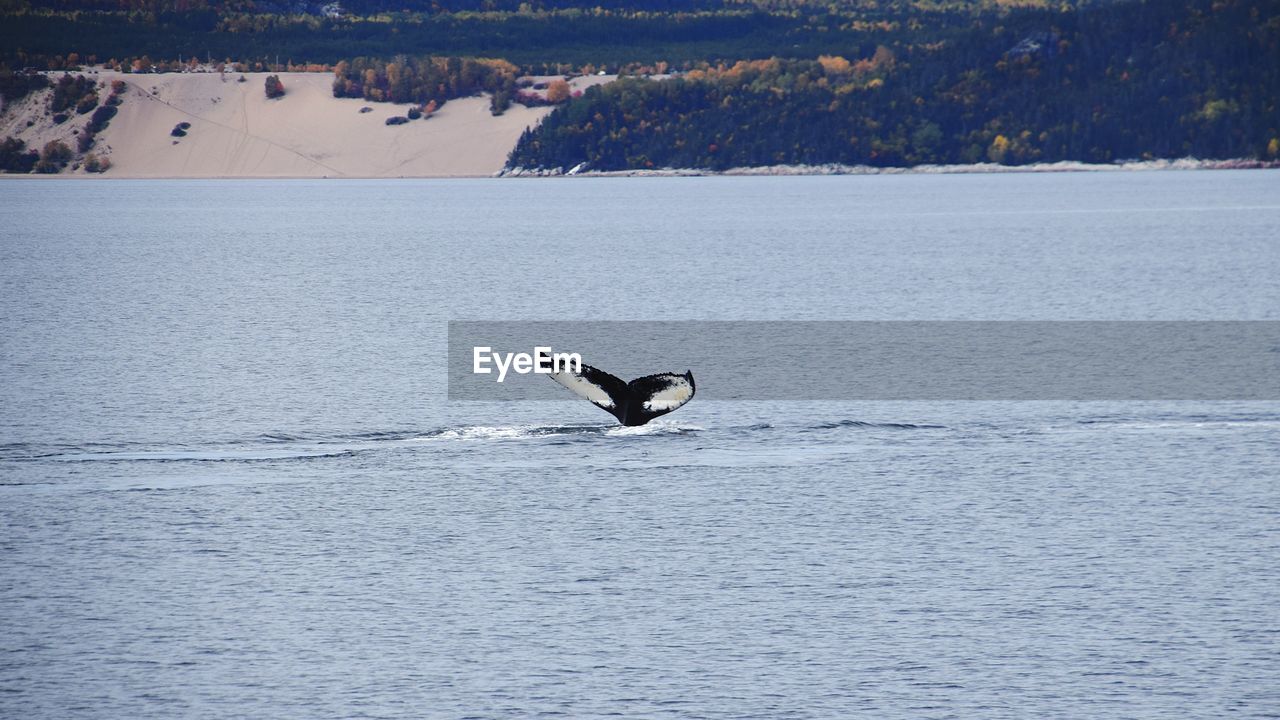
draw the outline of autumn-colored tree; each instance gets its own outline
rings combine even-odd
[[[407,98],[407,92],[401,93],[401,87],[405,77],[402,71],[402,65],[395,62],[386,64],[385,71],[388,88],[389,99],[393,102],[404,102]]]
[[[827,75],[846,75],[852,72],[852,65],[848,60],[841,56],[833,56],[823,55],[818,58],[818,61]]]
[[[995,163],[1003,163],[1008,153],[1010,145],[1010,141],[1003,135],[997,134],[988,149],[987,155],[990,160]]]
[[[549,82],[546,93],[547,101],[553,104],[557,104],[568,100],[571,94],[569,83],[562,78],[558,78]]]

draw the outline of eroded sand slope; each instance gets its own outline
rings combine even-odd
[[[330,74],[280,73],[287,95],[270,101],[263,90],[266,73],[246,73],[246,82],[238,82],[239,73],[126,74],[104,71],[95,76],[109,88],[99,91],[104,100],[114,79],[129,84],[118,114],[98,137],[93,152],[109,157],[112,165],[107,177],[414,177],[487,176],[499,172],[523,130],[541,120],[550,109],[514,105],[498,118],[491,115],[487,96],[451,100],[431,118],[388,127],[384,120],[394,115],[405,115],[409,106],[332,97]],[[39,148],[53,128],[43,131],[39,123],[29,131],[28,147]],[[186,137],[172,138],[170,131],[180,122],[190,122]],[[59,131],[87,122],[87,118],[75,118]]]

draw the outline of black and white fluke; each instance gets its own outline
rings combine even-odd
[[[607,372],[582,364],[578,373],[569,370],[551,373],[550,377],[579,396],[610,413],[626,426],[643,425],[655,418],[671,412],[686,404],[695,394],[695,385],[691,370],[683,374],[664,373],[645,376],[626,382]]]

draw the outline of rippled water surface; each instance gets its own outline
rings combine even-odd
[[[445,323],[451,319],[1172,319],[1280,320],[1280,174],[1224,171],[1087,175],[400,181],[65,181],[0,183],[0,716],[18,718],[352,718],[574,717],[777,718],[1277,717],[1280,705],[1280,407],[1276,403],[694,402],[644,428],[621,428],[585,402],[451,403],[445,400]]]

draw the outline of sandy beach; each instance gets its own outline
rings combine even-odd
[[[268,73],[244,73],[245,82],[238,82],[240,73],[121,74],[110,70],[89,74],[106,87],[98,92],[104,100],[113,80],[123,80],[128,86],[116,116],[98,137],[92,152],[110,159],[112,167],[103,177],[128,178],[175,177],[448,177],[489,176],[501,171],[520,134],[550,112],[550,108],[514,105],[497,118],[490,113],[488,96],[450,100],[430,118],[395,126],[385,125],[386,118],[406,114],[410,106],[333,97],[331,73],[279,73],[287,93],[279,99],[266,99],[263,87]],[[51,140],[62,140],[75,147],[73,132],[87,124],[88,115],[79,115],[57,126],[44,109],[46,92],[35,93],[7,108],[0,123],[0,137],[11,135],[25,140],[29,148],[38,149]],[[175,124],[190,123],[185,137],[170,136]],[[85,175],[84,170],[68,168],[61,175]]]

